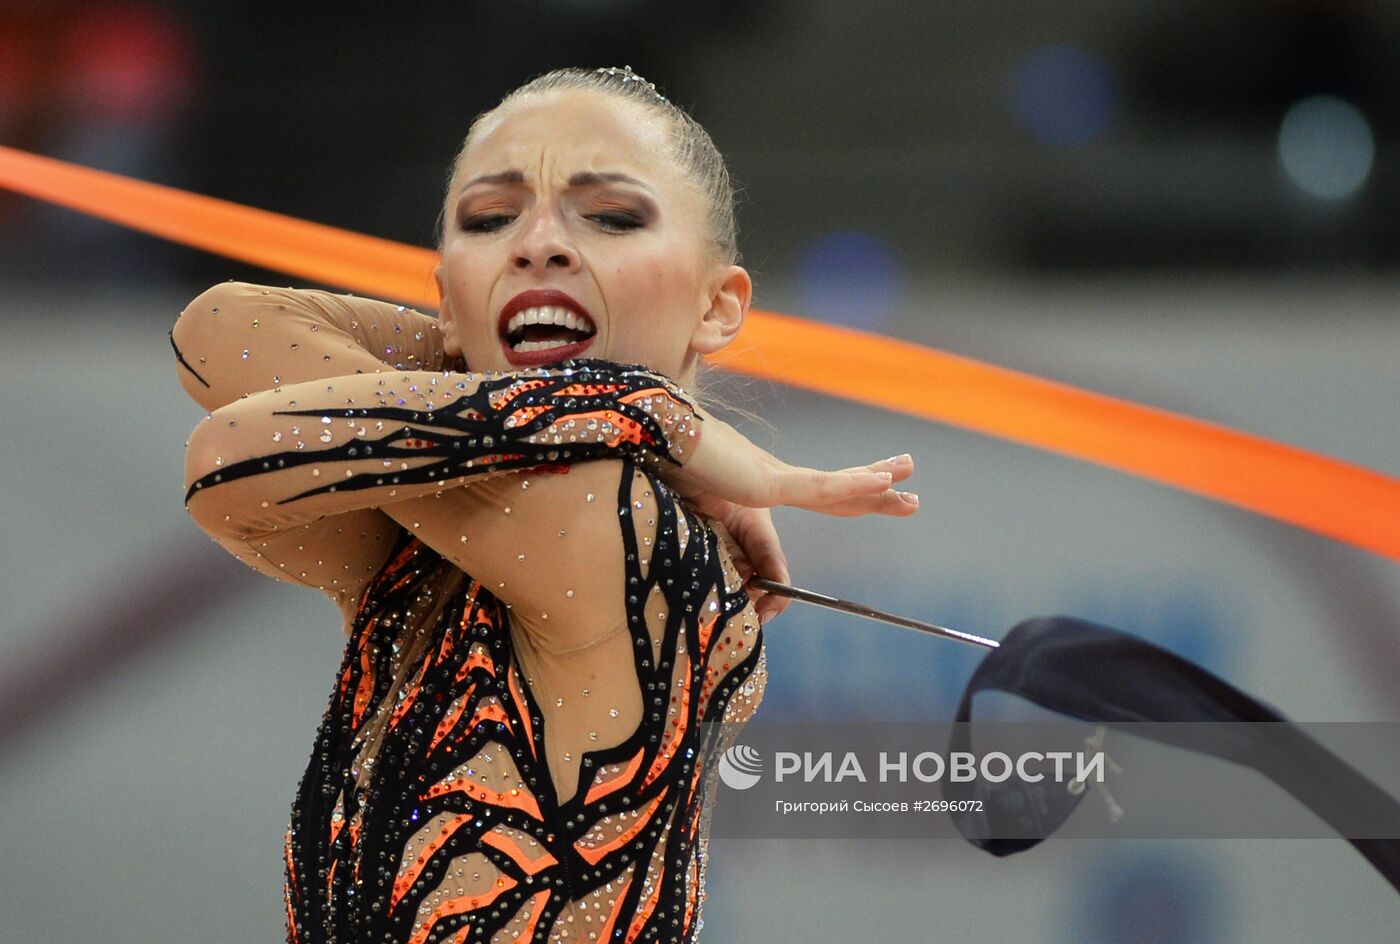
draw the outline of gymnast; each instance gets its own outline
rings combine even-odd
[[[254,570],[326,593],[341,610],[348,642],[285,831],[285,901],[288,942],[695,942],[702,926],[708,810],[713,794],[714,721],[746,722],[761,700],[766,672],[761,628],[788,600],[745,587],[750,578],[790,579],[769,509],[781,505],[836,515],[913,515],[918,497],[893,488],[914,471],[909,455],[833,472],[789,465],[758,447],[706,408],[693,393],[701,366],[740,332],[753,289],[736,249],[733,191],[724,161],[704,128],[629,69],[568,69],[534,78],[474,121],[453,164],[443,210],[436,318],[386,302],[316,291],[223,282],[194,298],[170,332],[181,386],[208,412],[186,446],[186,507],[198,526]]]

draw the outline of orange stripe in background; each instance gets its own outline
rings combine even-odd
[[[737,341],[712,361],[725,368],[1043,449],[1136,475],[1280,520],[1400,561],[1400,480],[1339,460],[1209,422],[1101,394],[909,342],[771,313],[747,321]]]
[[[908,342],[753,309],[737,342],[712,359],[723,368],[1008,440],[1127,472],[1280,520],[1400,562],[1400,481],[1355,465],[1211,423],[1106,396]],[[0,186],[172,240],[308,280],[432,308],[436,253],[0,147]]]
[[[0,146],[0,186],[163,238],[288,274],[357,292],[380,295],[429,307],[436,307],[435,287],[431,275],[437,257],[434,251],[409,246],[87,168]]]

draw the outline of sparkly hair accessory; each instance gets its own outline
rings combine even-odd
[[[659,100],[668,101],[665,97],[658,92],[655,84],[646,80],[632,71],[630,65],[626,65],[622,68],[610,67],[596,69],[594,73],[614,77],[620,77],[623,83],[634,82],[646,86]]]

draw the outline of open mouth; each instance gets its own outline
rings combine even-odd
[[[513,314],[503,331],[502,340],[514,363],[536,363],[546,358],[573,356],[589,343],[596,332],[596,327],[587,316],[561,305],[540,305],[521,309]]]

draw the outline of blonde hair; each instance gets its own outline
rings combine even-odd
[[[482,122],[498,110],[528,95],[563,89],[596,90],[635,102],[668,121],[675,159],[696,184],[706,201],[709,240],[720,262],[736,265],[740,258],[737,242],[736,193],[726,162],[706,130],[684,110],[659,93],[654,85],[626,68],[589,69],[578,67],[566,67],[537,76],[504,96],[497,105],[475,116],[449,170],[449,189],[465,152]],[[445,208],[438,221],[439,246],[444,235]]]
[[[768,420],[728,399],[720,396],[712,389],[712,375],[719,370],[701,358],[697,363],[695,375],[687,391],[705,410],[743,418],[751,423],[765,428],[772,432],[777,431]],[[725,420],[732,425],[737,425],[730,419]]]

